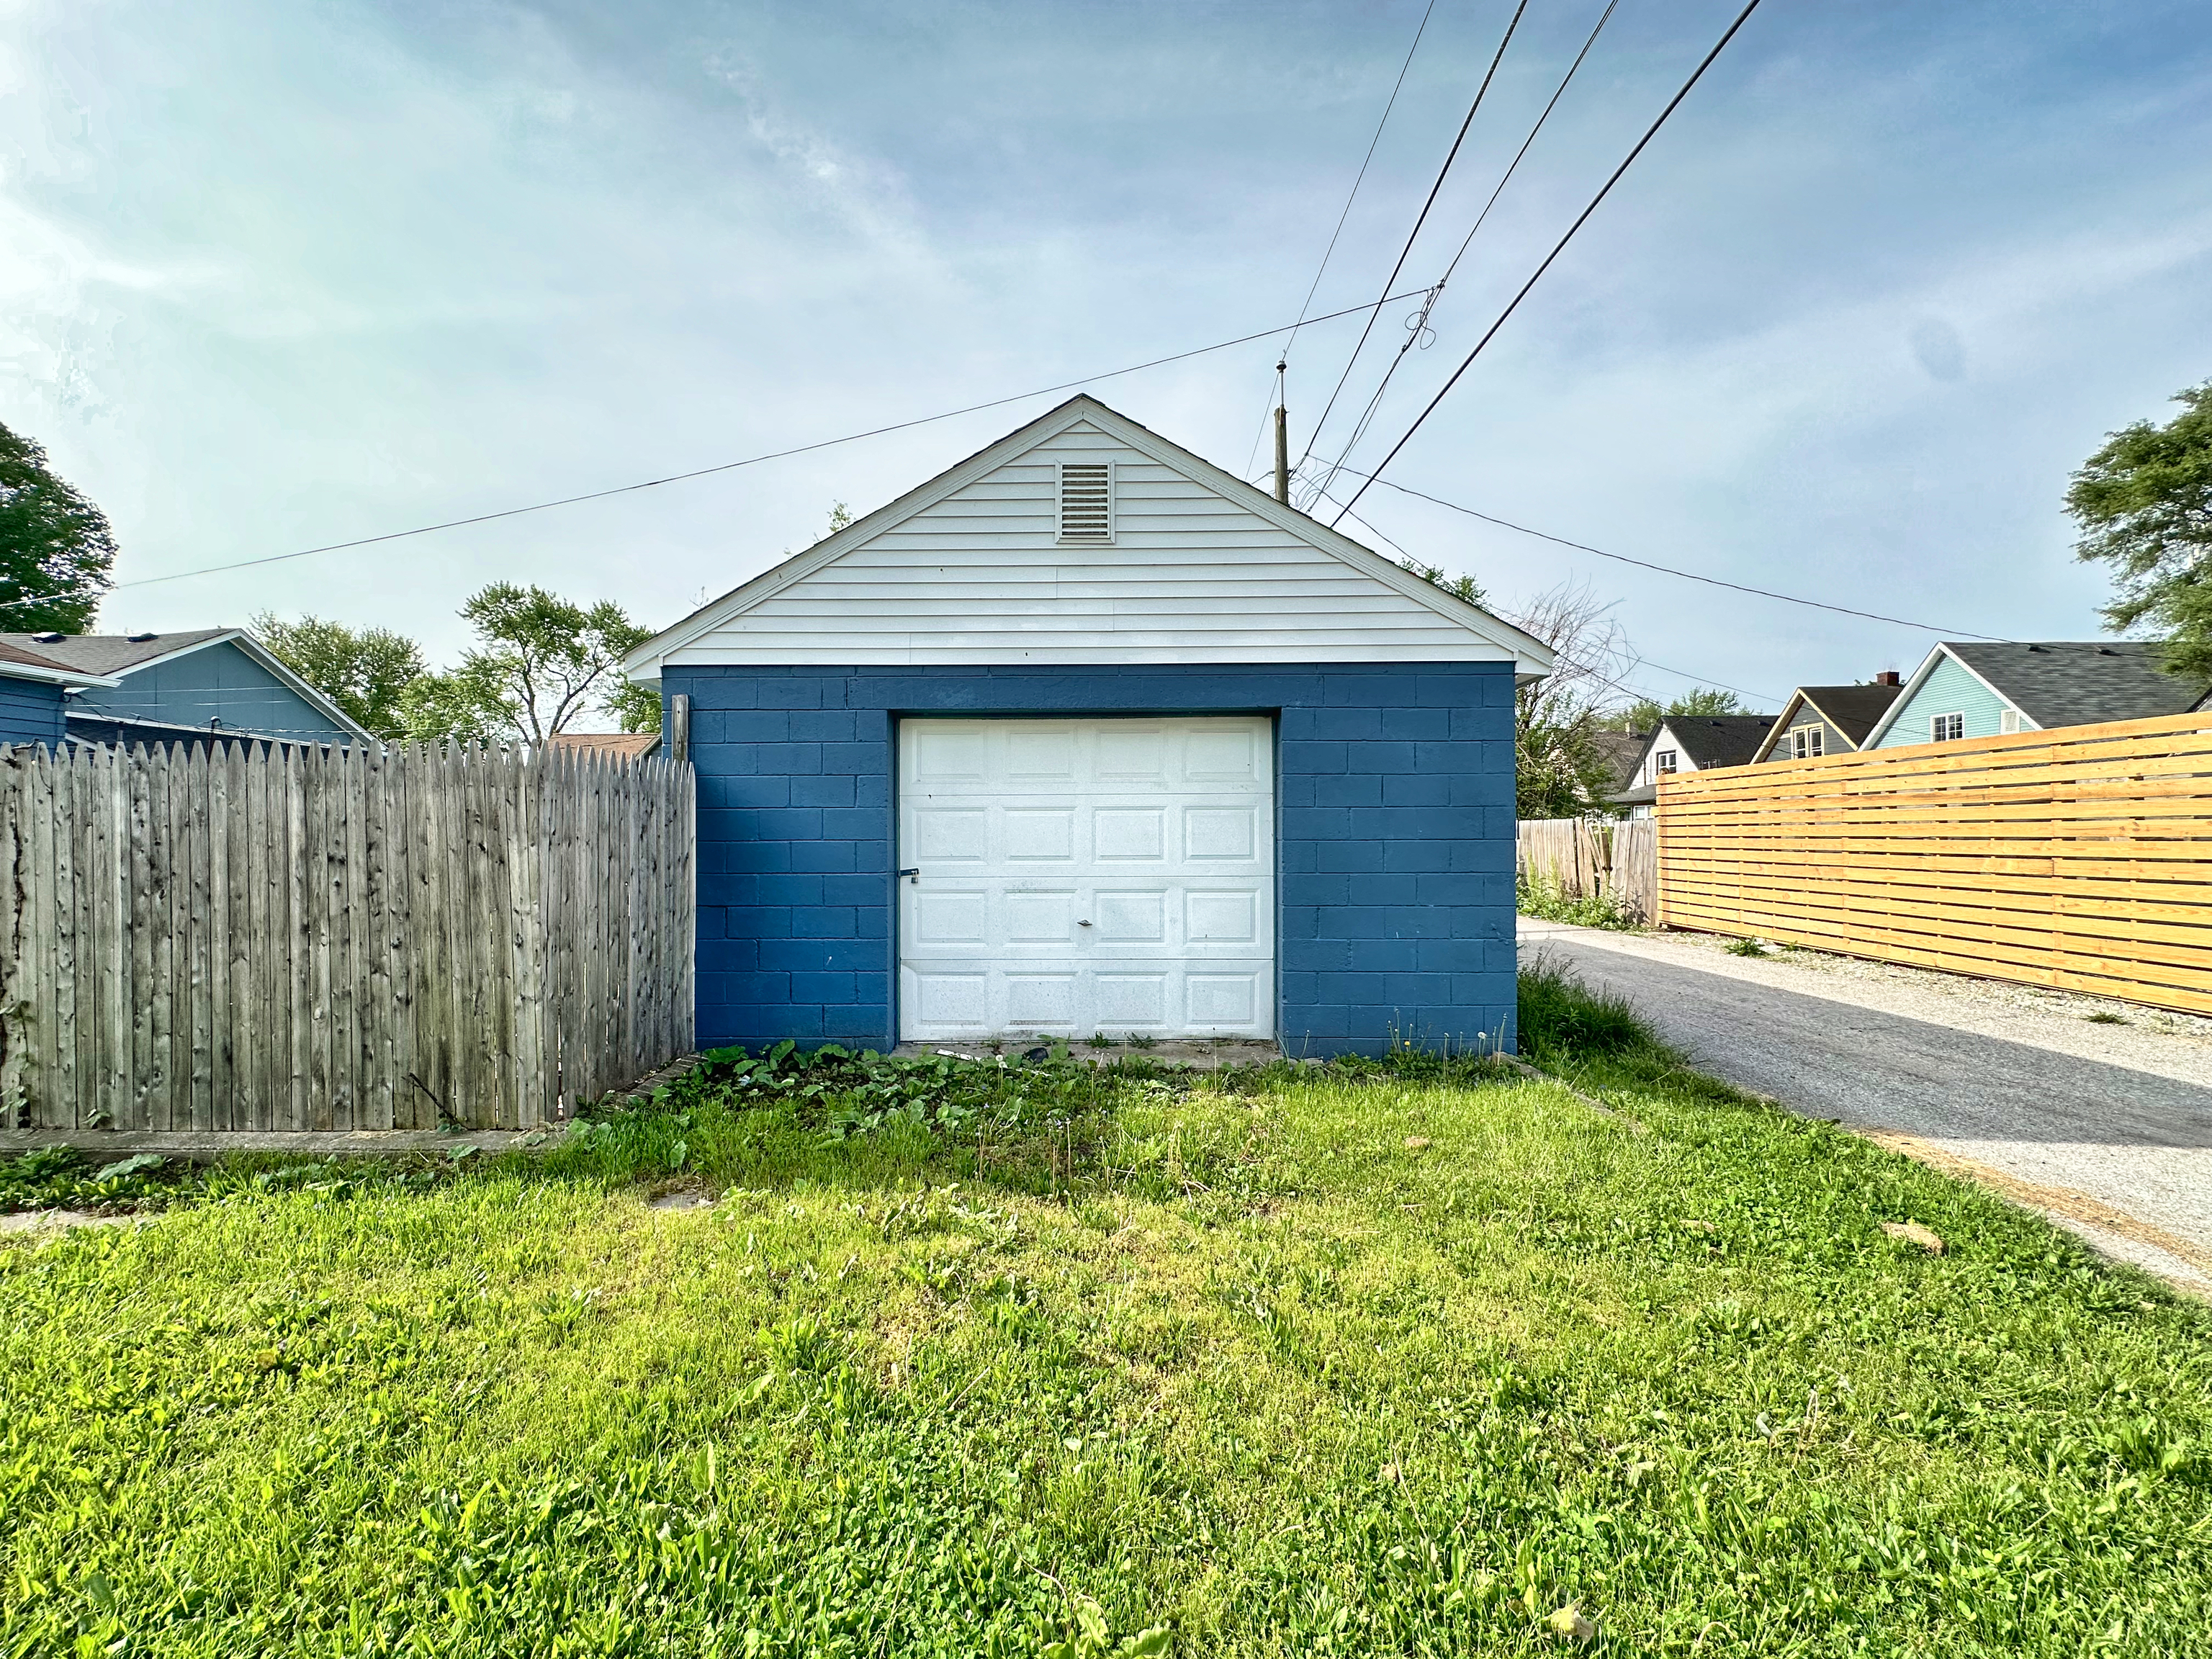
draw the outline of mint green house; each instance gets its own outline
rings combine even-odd
[[[2188,713],[2205,704],[2209,689],[2204,682],[2169,676],[2160,667],[2164,647],[2150,641],[1939,643],[1910,678],[1861,747],[1872,750]]]

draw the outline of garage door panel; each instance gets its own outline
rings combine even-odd
[[[1167,842],[1164,808],[1115,808],[1093,810],[1092,819],[1094,856],[1102,862],[1160,862],[1165,856]]]
[[[989,976],[983,973],[910,972],[906,977],[905,998],[922,1021],[942,1031],[969,1030],[981,1032],[991,1025],[988,1016]]]
[[[983,945],[989,939],[988,896],[981,892],[934,891],[915,894],[912,908],[915,941],[922,945]]]
[[[1189,1024],[1204,1029],[1234,1029],[1255,1021],[1261,997],[1256,973],[1238,974],[1191,974],[1186,979]]]
[[[1235,945],[1249,947],[1256,944],[1260,938],[1259,895],[1253,889],[1237,890],[1186,890],[1182,895],[1184,915],[1184,940],[1192,945]]]
[[[1010,973],[1006,975],[1008,1025],[1013,1029],[1041,1030],[1072,1029],[1075,1022],[1075,975],[1073,972],[1046,975]]]
[[[1259,836],[1256,806],[1242,805],[1231,807],[1188,807],[1184,810],[1184,853],[1187,859],[1211,860],[1249,860],[1254,856]]]
[[[1075,860],[1075,811],[1072,809],[1032,809],[1006,810],[1003,815],[1006,857],[1014,862],[1030,864],[1043,862],[1070,864]]]
[[[1264,781],[1267,774],[1266,752],[1261,740],[1266,734],[1249,731],[1218,729],[1191,732],[1185,750],[1185,781],[1195,783]]]
[[[914,855],[937,862],[950,860],[981,863],[988,857],[988,813],[982,810],[954,811],[941,809],[925,809],[916,813],[912,843]]]
[[[1134,974],[1100,973],[1095,978],[1100,1027],[1117,1030],[1150,1030],[1167,1024],[1170,979],[1166,973]]]
[[[1075,780],[1076,750],[1074,727],[1024,721],[1006,732],[1007,759],[1006,776],[1015,786],[1026,787],[1041,782],[1071,783]]]
[[[1103,946],[1129,944],[1158,946],[1167,943],[1167,890],[1164,888],[1140,890],[1103,890],[1096,892],[1091,908],[1097,944]]]
[[[1087,1034],[1097,1030],[1262,1037],[1273,1035],[1273,732],[1264,716],[1058,720],[912,720],[901,726],[900,865],[922,873],[901,884],[901,1036],[909,1038]]]
[[[1069,945],[1074,941],[1076,894],[1071,890],[1063,891],[1027,891],[1007,893],[1004,899],[1004,937],[1007,943]]]
[[[981,781],[988,772],[988,734],[971,729],[959,731],[945,724],[917,732],[909,767],[915,778],[925,781]]]

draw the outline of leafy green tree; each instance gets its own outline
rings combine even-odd
[[[428,671],[420,646],[398,632],[378,628],[353,629],[343,623],[307,616],[289,622],[264,611],[253,618],[251,629],[262,644],[375,737],[390,742],[407,736],[410,729],[405,703],[410,690]]]
[[[88,632],[110,581],[116,546],[108,520],[97,507],[49,470],[42,446],[0,425],[0,632]]]
[[[1702,687],[1675,697],[1663,705],[1652,697],[1641,697],[1619,712],[1618,719],[1623,730],[1648,732],[1655,729],[1662,720],[1668,717],[1719,716],[1748,712],[1736,694],[1716,688]]]
[[[2184,411],[2161,427],[2142,420],[2108,435],[2107,441],[2072,477],[2064,505],[2081,532],[2075,548],[2080,560],[2111,563],[2117,596],[2101,612],[2115,631],[2148,624],[2165,636],[2167,672],[2195,678],[2212,678],[2212,380],[2174,394]]]
[[[657,685],[623,682],[610,693],[602,707],[617,720],[619,729],[626,732],[657,732],[660,729],[663,717],[662,696]]]
[[[585,607],[537,586],[495,582],[471,597],[459,614],[475,628],[477,641],[450,673],[422,676],[403,701],[409,734],[419,738],[514,739],[537,744],[565,730],[587,709],[594,708],[629,719],[642,718],[642,702],[619,677],[622,657],[652,635],[611,601]]]
[[[1486,592],[1474,578],[1464,574],[1455,577],[1449,576],[1440,567],[1425,565],[1410,557],[1399,560],[1400,568],[1464,602],[1479,606],[1486,603]]]

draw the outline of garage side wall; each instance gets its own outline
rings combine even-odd
[[[667,666],[663,695],[689,695],[698,807],[698,1039],[702,1045],[793,1040],[886,1048],[896,1041],[894,779],[899,716],[1276,714],[1279,1031],[1290,1054],[1381,1053],[1395,1041],[1512,1043],[1515,1000],[1513,669],[1509,662],[1222,666],[853,668]]]

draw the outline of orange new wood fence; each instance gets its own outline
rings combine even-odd
[[[1761,938],[1857,956],[2112,996],[2162,1007],[2212,1013],[2212,712],[1669,775],[1662,780],[1657,805],[1660,919],[1663,925]]]

